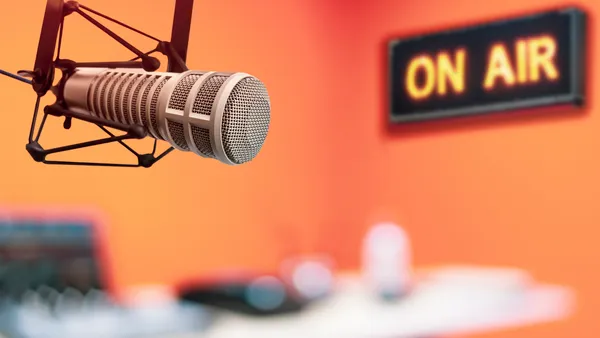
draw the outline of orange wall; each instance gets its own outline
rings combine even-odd
[[[549,0],[429,1],[368,0],[346,1],[197,0],[188,61],[191,68],[250,72],[265,81],[272,97],[272,127],[261,155],[250,164],[234,168],[186,154],[174,153],[150,170],[48,167],[32,162],[24,148],[34,96],[28,87],[7,79],[0,79],[0,99],[10,122],[0,124],[0,135],[5,165],[0,181],[0,201],[11,203],[97,204],[110,215],[109,237],[119,284],[176,280],[224,265],[274,266],[284,251],[322,249],[333,250],[343,267],[356,267],[360,237],[370,221],[388,217],[402,223],[412,235],[418,264],[457,262],[516,265],[530,270],[540,279],[575,286],[580,296],[577,316],[566,323],[521,330],[511,337],[596,337],[594,312],[600,305],[600,293],[595,290],[600,274],[595,268],[598,211],[597,200],[600,195],[599,118],[589,110],[595,104],[593,80],[589,82],[590,101],[584,115],[558,111],[553,118],[497,118],[418,125],[389,133],[384,127],[384,38],[422,32],[539,10],[561,4]],[[32,66],[45,1],[6,3],[0,22],[0,40],[15,45],[13,53],[3,53],[1,67],[12,71]],[[173,5],[171,0],[149,1],[86,0],[85,4],[148,32],[168,38]],[[68,18],[64,56],[79,60],[126,59],[131,54],[77,17]],[[78,122],[69,133],[58,131],[59,121],[54,120],[43,141],[52,146],[103,134]],[[600,5],[589,2],[591,42],[596,35],[594,21]],[[121,158],[114,147],[107,146],[89,155]],[[134,35],[125,34],[134,44],[150,49],[155,46]],[[590,63],[588,77],[594,80],[596,68]],[[30,9],[27,23],[18,14]],[[590,58],[597,54],[595,42],[590,48]],[[183,255],[185,262],[172,264]]]
[[[412,235],[417,264],[433,264],[449,262],[464,262],[518,266],[531,271],[538,279],[574,286],[579,296],[578,312],[573,319],[563,323],[511,332],[511,337],[597,337],[600,331],[595,314],[600,305],[598,258],[600,175],[600,119],[593,109],[597,104],[598,77],[596,64],[588,64],[588,104],[584,112],[554,111],[550,114],[537,113],[530,117],[508,116],[450,121],[385,130],[383,119],[386,113],[384,70],[386,37],[399,37],[533,12],[564,5],[563,1],[531,0],[446,1],[442,0],[414,1],[365,1],[331,4],[330,15],[337,14],[345,28],[334,31],[331,39],[340,41],[343,47],[331,52],[331,72],[343,76],[336,81],[352,86],[340,85],[332,95],[332,102],[346,101],[336,113],[347,118],[336,129],[336,145],[343,153],[334,169],[345,173],[334,181],[334,188],[338,193],[335,217],[338,223],[349,229],[344,248],[348,265],[356,261],[351,252],[358,244],[367,219],[391,217],[405,226]],[[600,12],[600,1],[579,2],[590,14],[589,59],[594,60],[598,54],[596,19]]]

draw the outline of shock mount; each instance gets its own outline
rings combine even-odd
[[[186,59],[192,16],[193,0],[176,0],[175,11],[171,37],[171,41],[163,41],[74,1],[54,0],[47,0],[47,2],[37,54],[33,71],[19,71],[16,75],[0,70],[0,74],[5,75],[20,81],[30,84],[37,95],[26,149],[33,159],[44,164],[117,167],[140,167],[149,168],[172,151],[173,146],[156,156],[158,140],[154,139],[154,145],[151,153],[140,154],[123,141],[134,139],[143,139],[149,134],[143,125],[131,125],[105,120],[98,117],[69,110],[62,97],[60,89],[54,91],[53,85],[57,68],[61,71],[62,75],[58,85],[58,89],[78,67],[107,68],[139,68],[149,72],[157,71],[161,65],[160,61],[151,55],[158,52],[166,56],[168,61],[167,72],[183,72],[187,70]],[[65,17],[72,14],[78,14],[110,37],[135,54],[134,58],[128,61],[100,62],[78,62],[60,57]],[[70,129],[73,119],[84,121],[97,125],[108,137],[49,149],[43,148],[39,141],[48,116],[64,117],[63,129]],[[82,162],[47,160],[48,155],[115,142],[120,144],[137,158],[137,164],[129,164],[98,162]],[[157,45],[153,50],[144,53],[102,24],[88,13],[94,14],[155,41]],[[56,102],[43,108],[43,115],[39,128],[35,131],[40,108],[40,101],[50,91],[57,95]],[[125,133],[122,135],[116,135],[107,128],[115,129]]]

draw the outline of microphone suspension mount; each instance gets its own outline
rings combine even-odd
[[[149,134],[143,125],[129,125],[102,119],[70,110],[65,104],[60,89],[77,67],[102,68],[140,68],[150,72],[158,70],[161,65],[160,60],[150,55],[157,52],[167,56],[169,72],[183,72],[187,70],[186,61],[193,6],[193,0],[176,0],[175,11],[172,30],[171,41],[163,41],[74,1],[54,0],[47,0],[47,4],[35,63],[33,71],[18,71],[18,76],[2,73],[21,81],[30,83],[37,96],[36,100],[26,149],[34,160],[45,164],[122,167],[140,167],[149,168],[172,151],[173,146],[156,156],[157,142],[155,138],[152,153],[140,154],[123,141],[133,139],[143,139]],[[78,14],[136,55],[133,59],[126,61],[92,62],[78,62],[60,57],[65,17],[73,14]],[[64,117],[63,129],[70,129],[74,119],[96,124],[108,137],[45,150],[39,141],[48,116]],[[97,162],[80,162],[47,160],[48,155],[109,143],[118,143],[133,154],[138,162],[134,164],[128,164]],[[157,41],[157,46],[151,51],[144,53],[92,17],[89,13],[94,14],[153,40]],[[42,119],[39,128],[35,131],[41,100],[50,91],[57,95],[57,100],[54,104],[44,107]],[[61,70],[62,75],[57,87],[52,87],[57,69]],[[126,133],[118,136],[112,133],[108,128],[119,130]]]

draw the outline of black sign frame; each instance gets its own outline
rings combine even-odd
[[[540,107],[560,105],[570,105],[580,107],[584,105],[585,97],[586,47],[586,25],[587,19],[585,11],[574,6],[560,10],[548,11],[541,13],[515,18],[494,21],[482,24],[455,29],[441,31],[404,38],[396,38],[388,42],[388,63],[387,67],[388,85],[388,116],[390,124],[397,124],[464,116],[480,115]],[[569,34],[570,38],[569,55],[569,75],[571,79],[569,90],[559,95],[551,94],[541,97],[483,104],[477,104],[465,105],[460,107],[419,110],[410,113],[394,111],[395,91],[403,88],[399,86],[394,87],[393,74],[394,65],[393,64],[395,47],[402,43],[415,41],[437,36],[444,36],[471,31],[505,26],[520,22],[535,20],[544,16],[557,14],[568,17],[569,21]]]

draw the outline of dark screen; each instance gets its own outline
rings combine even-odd
[[[403,121],[426,119],[437,117],[469,114],[528,107],[574,100],[581,95],[581,84],[580,73],[582,60],[581,55],[583,28],[581,12],[573,10],[550,13],[459,30],[403,40],[395,40],[390,43],[390,61],[391,119],[396,122]],[[501,43],[506,47],[509,63],[516,74],[517,63],[515,44],[517,40],[548,35],[553,38],[557,47],[554,57],[554,63],[559,75],[558,79],[550,80],[542,75],[537,82],[531,81],[506,87],[499,79],[493,89],[485,91],[483,84],[489,64],[490,49],[494,44]],[[434,90],[431,96],[418,100],[411,98],[405,84],[408,66],[416,55],[430,55],[434,61],[439,52],[446,51],[454,61],[454,52],[460,48],[466,49],[466,57],[464,78],[465,88],[463,92],[457,94],[451,89],[444,95],[440,95]],[[417,84],[422,85],[424,81],[424,72],[420,71],[415,78]]]
[[[102,288],[98,264],[98,258],[95,251],[93,233],[93,223],[84,220],[78,221],[54,219],[9,219],[0,220],[0,295],[17,297],[24,292],[44,286],[60,291],[66,288],[74,288],[84,292],[93,288]]]

